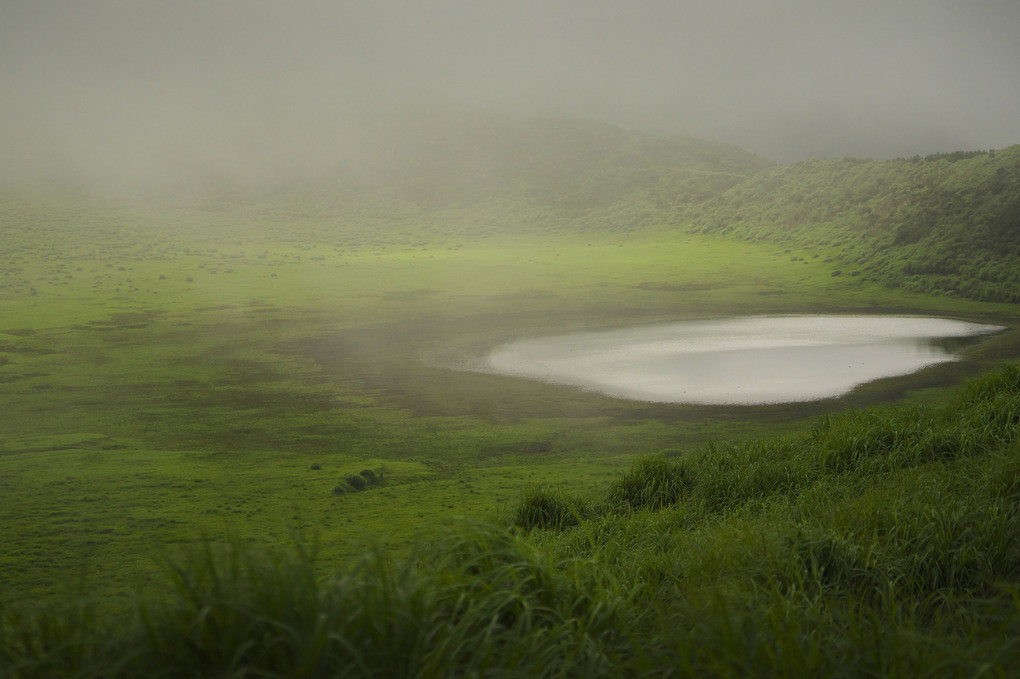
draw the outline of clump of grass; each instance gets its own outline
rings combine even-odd
[[[356,492],[355,488],[345,481],[339,481],[332,489],[332,494],[337,496],[341,496]]]
[[[105,668],[115,677],[122,665],[121,659],[109,652],[107,641],[111,636],[111,623],[97,615],[97,608],[84,596],[69,598],[62,605],[37,608],[26,605],[16,607],[0,602],[0,677],[98,676],[96,668]]]
[[[383,480],[383,476],[370,469],[366,469],[356,474],[348,474],[332,488],[333,495],[345,495],[365,490],[371,487],[381,484]]]
[[[575,497],[566,497],[546,487],[538,486],[523,490],[520,500],[513,510],[511,518],[511,524],[526,530],[539,529],[561,529],[577,525],[588,512],[581,500]]]
[[[880,565],[884,555],[878,553],[876,545],[863,545],[831,529],[812,527],[804,527],[785,537],[784,548],[789,551],[780,558],[780,564],[776,570],[768,574],[768,579],[789,592],[800,590],[812,597],[848,591],[869,595],[878,591],[882,583],[887,582]]]
[[[551,560],[524,542],[495,528],[477,525],[451,533],[415,557],[399,561],[375,548],[343,566],[336,575],[323,579],[316,569],[316,547],[298,542],[296,549],[271,553],[255,551],[238,543],[222,551],[208,545],[178,562],[166,562],[167,590],[164,597],[142,603],[133,623],[110,631],[95,621],[47,613],[30,623],[8,610],[2,611],[0,654],[6,676],[142,677],[269,676],[304,677],[339,676],[435,677],[446,676],[555,676],[609,673],[613,657],[626,646],[617,618],[621,598],[583,562]]]
[[[356,491],[363,490],[368,487],[369,483],[365,477],[359,474],[349,474],[344,479],[345,483]]]
[[[695,480],[690,489],[689,498],[702,504],[711,512],[723,512],[755,503],[767,503],[778,497],[789,497],[809,485],[817,476],[814,465],[805,463],[800,457],[798,443],[792,440],[782,438],[755,441],[739,446],[713,444],[689,462],[695,471]]]
[[[934,411],[922,406],[910,409],[872,409],[848,412],[839,418],[825,418],[816,430],[815,441],[828,469],[838,473],[880,473],[937,461],[984,454],[1016,439],[1020,426],[1020,365],[1009,365],[992,374],[983,376],[969,383],[948,407]]]
[[[693,478],[685,458],[670,458],[659,456],[647,456],[638,459],[628,471],[610,487],[607,496],[611,506],[623,509],[632,509],[643,508],[656,509],[676,504],[686,493],[693,483]]]
[[[437,563],[446,601],[457,603],[449,612],[452,619],[467,623],[449,639],[459,649],[454,657],[469,653],[470,661],[459,660],[459,671],[469,675],[498,674],[512,668],[539,676],[564,675],[594,671],[599,675],[612,668],[612,655],[628,645],[618,619],[625,599],[613,579],[586,560],[573,558],[559,559],[520,538],[481,525],[466,532],[458,531],[439,541],[429,558],[444,555]],[[473,639],[463,636],[471,629],[481,636]]]

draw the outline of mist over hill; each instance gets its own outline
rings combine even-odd
[[[765,240],[821,250],[847,265],[842,274],[911,290],[1001,302],[1020,301],[1020,145],[992,151],[960,151],[892,160],[816,159],[785,165],[772,163],[738,147],[689,138],[659,137],[593,121],[561,119],[517,119],[476,115],[433,118],[408,134],[409,146],[391,149],[391,158],[402,159],[377,172],[371,182],[355,173],[342,180],[349,187],[358,185],[429,214],[452,206],[492,218],[504,212],[506,230],[541,228],[624,231],[663,226],[688,231],[725,234],[747,240]],[[532,212],[516,213],[526,204]]]
[[[818,250],[846,265],[839,274],[917,291],[1002,302],[1020,301],[1020,145],[994,151],[963,151],[891,160],[817,159],[778,165],[736,146],[686,137],[662,137],[591,120],[547,117],[521,118],[452,107],[424,107],[414,110],[384,110],[347,127],[343,139],[333,138],[321,162],[301,168],[283,165],[269,175],[217,173],[126,194],[104,193],[106,200],[147,200],[177,208],[241,212],[254,229],[287,223],[315,238],[314,230],[394,234],[411,225],[420,232],[484,235],[595,231],[630,232],[651,228],[722,234],[745,240],[764,240]],[[97,186],[54,181],[44,191],[95,193]]]
[[[592,120],[560,118],[518,118],[471,110],[434,107],[408,114],[398,111],[385,112],[350,129],[348,140],[331,162],[306,171],[244,181],[222,174],[197,182],[172,184],[145,194],[163,203],[207,210],[243,209],[263,221],[317,219],[342,230],[353,224],[374,224],[379,231],[397,231],[408,221],[458,233],[498,230],[508,235],[547,231],[630,230],[676,221],[686,210],[718,196],[775,164],[736,146],[686,137],[662,137]]]
[[[463,203],[512,193],[546,205],[569,209],[598,209],[619,201],[643,198],[664,206],[702,202],[774,164],[734,146],[689,138],[670,138],[626,130],[609,124],[587,120],[554,118],[520,119],[478,114],[461,114],[419,118],[379,136],[379,148],[388,163],[378,164],[364,176],[363,168],[352,168],[346,179],[372,179],[360,184],[370,190],[381,188],[406,199],[427,204]]]
[[[443,224],[443,229],[471,223],[493,225],[502,232],[607,230],[627,232],[651,227],[724,234],[747,240],[765,240],[821,250],[846,264],[844,274],[912,290],[998,302],[1020,300],[1020,145],[996,151],[963,151],[880,161],[848,158],[775,164],[735,146],[688,138],[660,137],[594,121],[550,118],[533,119],[446,112],[404,120],[377,121],[374,136],[358,162],[346,164],[328,178],[259,195],[257,201],[271,211],[284,203],[305,213],[359,220],[385,220],[387,215]]]

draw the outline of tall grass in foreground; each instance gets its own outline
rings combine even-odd
[[[946,408],[875,409],[826,418],[802,438],[764,440],[738,447],[715,446],[682,457],[646,457],[597,497],[564,496],[547,489],[531,489],[508,517],[513,529],[485,524],[464,525],[421,546],[414,558],[397,559],[372,549],[322,580],[314,548],[299,541],[291,551],[264,553],[238,545],[221,551],[209,546],[182,561],[166,562],[166,596],[140,601],[134,618],[113,621],[74,601],[63,611],[38,611],[8,603],[0,613],[0,672],[10,677],[647,676],[1011,676],[1020,659],[1020,368],[1014,365],[971,382]]]
[[[469,526],[440,538],[416,558],[398,562],[373,549],[343,567],[326,581],[317,576],[314,551],[299,543],[290,553],[260,553],[239,545],[217,552],[211,546],[179,563],[166,563],[168,591],[163,599],[140,602],[137,617],[131,625],[117,626],[71,612],[4,610],[0,647],[0,666],[5,676],[203,677],[208,676],[274,676],[279,677],[509,675],[606,674],[612,670],[614,650],[624,639],[618,619],[622,601],[604,575],[579,560],[552,561],[523,541],[493,527]]]

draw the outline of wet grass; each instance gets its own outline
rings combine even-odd
[[[268,550],[234,540],[223,546],[205,544],[162,563],[161,588],[116,623],[95,613],[83,600],[46,610],[9,606],[0,612],[0,662],[10,676],[747,676],[1009,676],[1020,655],[1015,639],[1020,629],[1020,466],[1017,462],[1020,366],[1014,365],[968,384],[935,416],[902,406],[834,416],[800,438],[762,439],[705,455],[645,457],[595,496],[580,499],[546,491],[527,494],[509,516],[574,517],[521,532],[494,523],[461,523],[398,557],[374,547],[321,575],[319,543],[293,536],[290,548]],[[954,455],[917,455],[929,447],[915,437],[887,440],[905,424],[928,431],[928,439],[957,439]],[[831,467],[828,452],[850,448],[870,459],[897,460],[881,467]]]
[[[986,414],[952,424],[940,408],[953,401],[949,387],[1020,354],[1012,331],[967,349],[968,360],[867,386],[843,399],[791,406],[714,408],[631,403],[561,387],[454,370],[454,364],[510,337],[725,314],[837,311],[927,313],[1016,326],[1013,307],[903,294],[833,276],[824,256],[796,261],[771,245],[656,230],[608,235],[534,229],[515,239],[462,224],[394,227],[268,221],[243,211],[153,211],[70,202],[21,203],[5,196],[0,277],[0,526],[0,598],[5,608],[4,651],[25,676],[96,671],[116,659],[124,673],[152,671],[156,656],[131,665],[120,629],[97,647],[98,631],[136,614],[144,600],[157,637],[203,610],[205,597],[285,596],[253,593],[263,580],[312,578],[290,569],[313,568],[316,588],[300,595],[310,617],[358,594],[333,592],[333,576],[371,592],[372,568],[397,569],[386,587],[410,587],[397,617],[431,609],[420,640],[401,637],[419,651],[404,667],[484,673],[540,670],[554,651],[572,659],[564,673],[638,672],[661,664],[710,668],[679,640],[653,641],[675,619],[706,635],[723,633],[701,618],[714,605],[745,611],[750,603],[700,601],[712,558],[725,565],[727,531],[762,533],[776,551],[790,539],[807,562],[842,550],[869,565],[871,542],[855,537],[825,542],[866,488],[887,505],[911,486],[906,474],[997,459],[997,449],[974,435]],[[481,596],[460,565],[445,565],[425,577],[419,564],[442,564],[450,545],[434,535],[466,516],[518,524],[532,534],[508,538],[503,527],[455,531],[453,538],[511,554],[495,571],[488,595],[543,610],[517,624],[502,608],[459,608],[442,597]],[[654,605],[640,593],[702,567],[666,547],[683,529],[683,551],[706,559],[698,589],[659,592],[680,607],[649,622],[637,612]],[[266,667],[365,669],[390,651],[308,665],[319,646],[259,656]],[[169,571],[153,564],[153,553],[197,561],[188,605],[165,592]],[[506,593],[493,582],[516,582],[506,569],[552,579],[556,603]],[[798,537],[789,532],[795,504],[847,513]],[[799,624],[811,635],[814,609],[776,607],[769,618],[739,624]],[[213,592],[211,570],[240,568],[238,591]],[[368,468],[385,481],[351,494],[332,491]],[[351,643],[328,611],[319,649]],[[316,560],[288,553],[294,532],[314,537]],[[895,402],[907,408],[892,416],[851,409]],[[491,655],[472,661],[462,650],[490,639]],[[150,639],[167,658],[179,653],[181,641]],[[792,455],[806,438],[817,437],[813,460]],[[30,611],[74,601],[67,616]],[[238,663],[254,662],[256,652],[233,649]],[[613,622],[599,618],[600,610],[627,611]],[[204,667],[242,669],[219,657]],[[869,620],[840,621],[865,633]],[[67,653],[82,658],[80,672],[68,665]],[[740,590],[755,606],[768,597]],[[741,653],[770,653],[765,642]],[[971,529],[965,511],[954,526]],[[598,595],[577,591],[600,582]],[[1008,465],[987,473],[1006,479]],[[567,625],[549,636],[553,619]]]

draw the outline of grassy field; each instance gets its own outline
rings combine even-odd
[[[939,389],[1017,353],[1017,339],[1009,332],[972,351],[971,360],[872,386],[840,400],[786,407],[716,408],[629,403],[556,386],[453,370],[451,365],[511,337],[650,321],[753,313],[832,312],[927,313],[1013,325],[1014,307],[908,295],[834,276],[827,251],[778,251],[775,246],[653,228],[627,234],[481,232],[468,222],[453,223],[440,238],[436,228],[394,227],[369,222],[324,224],[319,218],[231,209],[133,208],[8,199],[5,205],[0,322],[0,482],[5,501],[0,509],[2,582],[5,599],[59,600],[71,586],[123,605],[154,576],[153,553],[231,536],[257,544],[287,543],[293,532],[318,535],[325,562],[335,562],[376,541],[403,550],[455,516],[496,517],[533,485],[588,492],[607,485],[639,455],[664,450],[695,450],[710,441],[732,442],[804,428],[824,413],[887,400],[938,400]],[[382,484],[343,495],[343,478],[367,468],[382,476]]]
[[[498,343],[517,337],[656,321],[767,313],[924,313],[1016,327],[1015,306],[909,294],[833,273],[836,253],[657,228],[610,234],[530,225],[516,234],[454,214],[449,223],[355,218],[330,222],[314,214],[247,206],[155,208],[7,196],[0,211],[4,240],[0,271],[0,660],[14,676],[229,674],[354,672],[443,676],[454,671],[637,675],[666,671],[743,671],[769,662],[792,675],[850,661],[864,644],[913,634],[931,661],[911,663],[883,645],[868,662],[875,672],[973,666],[977,659],[935,654],[950,633],[1001,659],[1006,651],[987,640],[1014,624],[1001,598],[954,615],[949,606],[1005,574],[1013,540],[995,552],[992,536],[938,571],[910,561],[912,534],[882,539],[895,516],[906,516],[921,537],[935,524],[950,532],[930,537],[932,551],[974,533],[985,511],[1010,536],[1013,517],[1001,498],[981,509],[983,487],[1008,487],[1013,467],[1008,435],[954,425],[971,401],[974,423],[999,407],[953,392],[954,385],[1020,356],[1020,339],[1012,329],[967,349],[966,360],[867,385],[843,398],[786,406],[710,407],[627,402],[559,386],[457,369]],[[312,643],[267,642],[250,620]],[[892,435],[902,462],[867,460]],[[345,656],[342,638],[357,643],[364,653]],[[283,648],[256,658],[243,648]]]

